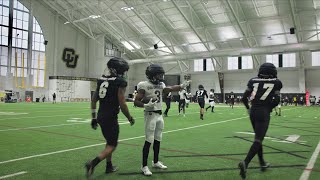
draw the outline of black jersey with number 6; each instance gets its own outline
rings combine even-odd
[[[98,118],[109,117],[115,117],[119,113],[119,109],[118,92],[119,87],[126,88],[127,84],[126,80],[120,77],[113,77],[110,76],[106,77],[102,77],[98,80],[97,84],[97,88],[99,104]]]
[[[251,97],[250,96],[252,107],[253,108],[263,107],[267,107],[271,106],[271,103],[273,98],[275,94],[275,92],[280,91],[282,87],[282,83],[279,79],[275,78],[271,79],[265,79],[256,77],[249,80],[248,85],[247,85],[250,90],[252,90]]]

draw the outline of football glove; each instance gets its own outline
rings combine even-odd
[[[135,121],[133,118],[134,117],[129,117],[131,118],[127,120],[129,121],[131,126],[134,125]]]
[[[97,119],[92,119],[91,121],[91,125],[92,129],[96,130],[98,126],[98,124]]]
[[[192,80],[189,80],[185,81],[180,85],[181,89],[183,89],[190,85],[191,81]]]
[[[144,104],[144,107],[148,109],[153,109],[155,105],[155,102],[152,102],[152,97],[147,104]]]

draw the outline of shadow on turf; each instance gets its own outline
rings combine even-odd
[[[166,158],[184,157],[208,157],[225,156],[232,156],[243,155],[247,155],[247,153],[233,153],[231,154],[206,154],[190,155],[180,155],[166,156],[162,156]],[[264,152],[264,154],[281,154],[286,153],[288,152]],[[295,153],[308,152],[312,152],[310,151],[288,151],[291,153]]]
[[[225,171],[240,170],[237,168],[217,168],[215,169],[206,169],[188,170],[182,170],[172,171],[164,170],[152,171],[153,174],[165,174],[182,173],[186,173],[203,172],[212,172],[221,171]],[[270,168],[293,168],[302,167],[306,166],[301,164],[298,164],[294,165],[281,165],[273,166]],[[126,173],[118,173],[118,175],[138,175],[142,173],[140,172],[130,172]],[[247,169],[260,169],[260,167],[251,167]]]

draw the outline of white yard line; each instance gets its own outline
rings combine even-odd
[[[21,119],[21,120],[25,119],[29,119],[42,118],[58,117],[69,116],[75,116],[88,115],[89,118],[90,114],[91,113],[85,113],[81,114],[69,114],[57,115],[53,115],[47,116],[49,115],[45,116],[34,116],[22,117],[10,118],[6,118],[2,119],[1,117],[0,121],[2,121],[14,119]]]
[[[90,122],[88,120],[84,121],[68,120],[66,121],[69,122],[73,122],[73,124],[60,124],[56,125],[40,126],[30,127],[20,128],[4,129],[0,130],[0,132],[6,131],[21,130],[28,129],[45,128],[49,127],[64,126],[74,125],[86,123]],[[118,119],[119,124],[128,124],[127,119]],[[135,117],[137,118],[133,118],[136,119],[142,119],[145,117]],[[195,114],[199,112],[194,112],[196,113],[185,113],[188,114]],[[174,116],[179,116],[177,115],[171,115]],[[50,116],[48,117],[53,117],[51,116]],[[70,119],[75,119],[73,118],[72,118]],[[182,115],[181,116],[182,118]]]
[[[28,173],[25,171],[20,171],[22,172],[18,172],[16,173],[3,176],[0,176],[0,179],[3,179],[16,176]]]
[[[105,145],[105,143],[98,143],[100,144],[96,144],[85,146],[69,149],[57,151],[41,154],[29,156],[24,157],[20,158],[3,161],[0,162],[0,164],[4,164],[12,162],[19,161],[27,159],[31,159],[31,158],[47,156],[49,155],[63,153],[71,151],[93,147],[103,145]],[[238,120],[243,119],[248,117],[247,115],[246,117],[236,118],[223,121],[216,122],[195,126],[184,128],[173,130],[163,132],[164,134],[169,133],[180,131],[197,128],[211,125],[224,123]],[[124,139],[119,140],[119,142],[131,140],[134,139],[143,138],[146,136],[142,135],[144,136],[138,136],[130,138]]]
[[[308,163],[299,180],[308,180],[313,168],[319,154],[320,150],[320,140],[317,146]]]
[[[52,127],[67,126],[75,125],[84,124],[88,124],[88,122],[84,121],[86,122],[78,122],[66,124],[51,125],[45,126],[37,126],[33,127],[19,128],[6,129],[0,130],[0,132],[12,131],[23,130],[33,129],[44,128]],[[129,122],[119,122],[119,125],[125,124],[129,124]]]

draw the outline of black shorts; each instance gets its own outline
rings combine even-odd
[[[205,106],[205,101],[201,100],[203,101],[198,101],[198,105],[199,103],[200,108],[204,108]]]
[[[269,126],[270,118],[270,108],[268,107],[263,107],[259,108],[252,108],[250,113],[250,117],[251,123],[255,133],[256,138],[260,140],[263,140],[265,136]]]
[[[186,104],[185,101],[185,99],[180,99],[179,102],[179,108],[184,108]]]
[[[233,99],[232,98],[230,102],[233,106],[234,104],[235,100]]]
[[[119,125],[117,119],[110,119],[104,118],[106,119],[99,119],[98,117],[98,122],[101,128],[102,133],[108,145],[116,147],[118,143],[119,133]]]

